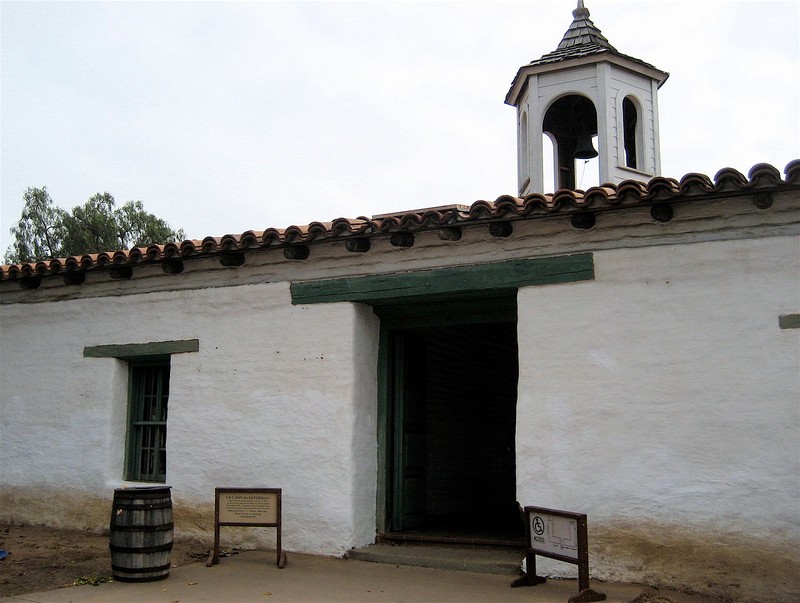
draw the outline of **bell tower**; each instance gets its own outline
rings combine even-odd
[[[552,169],[555,188],[576,189],[576,161],[598,157],[600,183],[618,183],[627,179],[646,180],[660,174],[660,160],[657,91],[670,75],[649,64],[618,52],[592,22],[582,0],[578,0],[572,22],[555,51],[546,54],[519,69],[506,96],[505,103],[517,107],[518,173],[519,195],[544,192],[544,169]],[[553,146],[553,166],[544,166],[544,136],[548,137]]]

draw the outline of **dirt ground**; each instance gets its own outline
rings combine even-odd
[[[0,549],[9,553],[0,563],[0,598],[87,584],[100,584],[111,579],[109,537],[95,532],[0,524]],[[404,568],[390,564],[371,564],[341,566],[342,560],[308,557],[301,563],[302,555],[295,555],[291,563],[304,568],[298,575],[289,570],[279,576],[287,581],[281,586],[273,575],[272,588],[282,590],[284,598],[295,590],[305,593],[305,600],[321,600],[318,587],[321,583],[326,592],[338,582],[328,574],[339,571],[338,588],[355,598],[342,600],[367,601],[408,600],[410,572],[414,572],[414,585],[437,595],[452,594],[453,584],[443,584],[440,575],[426,568]],[[628,594],[624,598],[610,597],[612,601],[629,601],[633,603],[670,603],[711,601],[671,591],[664,591],[633,585],[616,585],[617,593],[622,588]],[[193,541],[177,538],[170,558],[174,566],[194,564],[201,567],[208,555],[210,542]],[[458,581],[459,598],[446,597],[442,600],[488,600],[485,595],[476,595],[476,585],[467,581]],[[508,576],[493,577],[490,592],[500,578],[505,592],[519,599],[529,598],[523,589],[508,589]],[[574,590],[574,582],[564,581],[563,589],[557,580],[550,583],[550,595],[542,600],[566,600],[553,597],[553,588],[559,593]],[[201,578],[169,586],[176,589],[191,587],[206,579],[209,574],[200,574]],[[242,568],[252,574],[250,562],[245,562],[236,573],[236,565],[228,566],[228,576],[241,576]],[[252,600],[252,588],[241,590],[243,600]],[[111,592],[101,589],[82,592],[91,595]],[[385,597],[384,590],[402,595],[397,598]],[[365,588],[371,584],[380,584],[381,591]],[[101,594],[82,599],[102,600],[105,595]],[[303,583],[292,582],[294,574],[299,576]],[[259,558],[254,562],[263,566],[265,559]],[[237,549],[230,549],[228,555],[238,553]],[[258,594],[263,590],[261,586],[254,589]],[[185,567],[184,571],[192,571],[194,567]],[[276,601],[281,595],[276,591]],[[273,592],[262,594],[272,596]]]
[[[94,532],[57,529],[39,526],[13,526],[0,524],[0,550],[5,551],[9,554],[0,561],[0,598],[82,584],[100,583],[111,579],[111,564],[109,548],[109,536]],[[175,566],[206,560],[211,544],[198,541],[175,539],[170,561]]]

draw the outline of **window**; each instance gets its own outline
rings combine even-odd
[[[155,360],[131,362],[129,372],[129,397],[127,445],[127,464],[126,479],[131,481],[166,482],[166,429],[170,365],[169,356]]]
[[[127,425],[118,425],[119,429],[126,429],[125,466],[121,469],[125,479],[131,481],[166,482],[166,429],[170,374],[170,359],[172,354],[178,354],[198,352],[200,348],[199,339],[186,339],[143,343],[109,344],[88,346],[83,349],[84,358],[113,359],[128,362],[129,373]]]

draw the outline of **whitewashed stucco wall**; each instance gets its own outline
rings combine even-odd
[[[224,268],[213,257],[190,261],[181,276],[164,274],[157,265],[142,265],[130,281],[115,281],[99,270],[81,287],[66,287],[52,278],[34,292],[0,282],[0,520],[100,529],[107,526],[113,489],[122,484],[127,397],[127,366],[122,360],[83,358],[83,347],[198,338],[201,351],[172,356],[167,481],[172,486],[178,532],[211,530],[214,486],[263,486],[284,488],[284,546],[291,550],[335,555],[374,539],[376,525],[378,320],[367,305],[345,303],[293,306],[288,281],[391,273],[583,252],[594,253],[595,281],[523,288],[518,295],[519,383],[517,430],[517,497],[521,504],[551,506],[589,514],[591,573],[601,578],[679,585],[736,600],[795,600],[800,588],[796,543],[800,537],[800,329],[779,329],[777,316],[800,312],[800,249],[794,196],[786,193],[766,211],[736,198],[679,206],[678,218],[666,224],[653,223],[646,207],[602,214],[597,228],[579,232],[556,220],[519,221],[512,237],[488,239],[484,229],[466,229],[460,242],[441,241],[435,232],[420,232],[413,248],[395,248],[380,238],[368,254],[353,255],[341,246],[318,246],[308,264],[290,263],[271,250],[253,252],[241,269]],[[559,575],[573,570],[540,560],[540,569]]]
[[[593,573],[607,578],[640,580],[672,571],[691,582],[691,571],[705,572],[703,579],[712,584],[709,568],[720,562],[720,547],[739,557],[744,574],[780,572],[800,537],[800,329],[779,329],[778,315],[797,312],[800,305],[800,242],[796,236],[596,252],[594,256],[596,281],[520,290],[518,297],[520,370],[517,433],[518,496],[521,503],[585,512],[589,519]],[[563,571],[551,563],[551,572]]]
[[[213,487],[283,487],[285,548],[333,555],[372,541],[375,533],[377,320],[366,308],[351,304],[328,304],[310,307],[292,306],[287,283],[104,298],[102,302],[70,301],[4,307],[0,387],[3,391],[1,452],[3,496],[15,503],[1,506],[0,519],[97,528],[107,524],[113,489],[122,485],[127,399],[127,364],[114,358],[83,358],[84,346],[199,338],[200,352],[172,355],[167,445],[167,484],[172,486],[177,528],[187,530],[213,528]]]

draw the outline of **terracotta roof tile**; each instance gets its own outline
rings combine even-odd
[[[774,167],[768,164],[761,163],[752,167],[748,174],[748,177],[754,187],[758,188],[763,187],[773,187],[782,182],[780,172]]]
[[[658,202],[684,201],[693,202],[725,196],[741,196],[800,189],[800,159],[789,162],[785,169],[786,179],[781,179],[779,170],[768,164],[756,164],[745,176],[735,169],[726,168],[717,172],[713,180],[704,174],[690,173],[679,180],[663,177],[656,177],[647,182],[627,180],[617,185],[609,184],[590,188],[586,191],[561,189],[552,194],[531,194],[521,198],[509,195],[500,196],[495,201],[479,200],[470,205],[452,205],[397,212],[353,219],[338,218],[329,222],[313,222],[305,226],[292,225],[284,229],[274,228],[195,240],[55,259],[0,267],[0,280],[10,280],[111,267],[215,255],[237,251],[331,241],[457,226],[466,226],[503,220],[535,219],[539,216],[570,213],[589,210],[601,211],[606,208],[648,205]]]
[[[786,175],[785,181],[787,184],[796,185],[800,184],[800,159],[797,159],[790,162],[786,167],[784,171]]]
[[[685,196],[708,194],[714,191],[714,184],[708,176],[704,174],[695,173],[691,173],[684,176],[680,181],[679,186]]]

